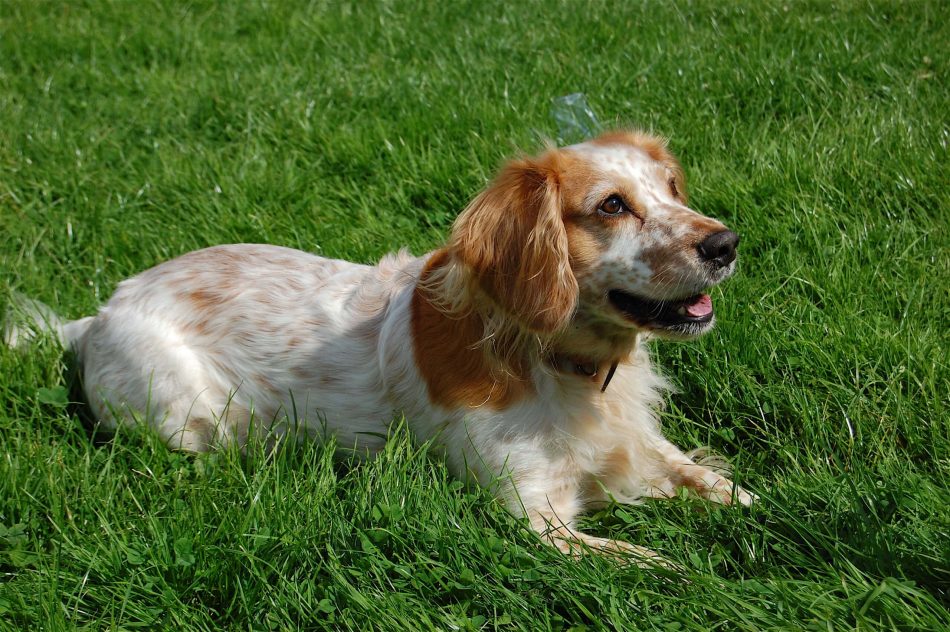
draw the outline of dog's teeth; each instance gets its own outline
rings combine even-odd
[[[676,309],[678,310],[676,310],[679,315],[684,316],[686,315],[686,307],[681,305],[681,306]]]

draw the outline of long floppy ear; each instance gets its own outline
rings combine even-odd
[[[539,333],[552,333],[567,325],[572,315],[578,298],[578,285],[570,265],[567,234],[561,217],[560,173],[556,154],[552,152],[537,160],[528,159],[512,161],[505,166],[488,188],[475,198],[455,222],[449,246],[452,253],[468,267],[482,288],[495,303],[529,330]]]

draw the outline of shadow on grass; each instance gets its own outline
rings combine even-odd
[[[806,574],[820,569],[848,575],[853,568],[882,582],[892,579],[914,582],[943,604],[950,604],[950,559],[939,525],[946,524],[946,492],[910,461],[874,458],[867,447],[836,443],[833,431],[818,439],[809,437],[802,421],[803,411],[795,409],[794,402],[769,399],[767,409],[731,410],[736,418],[757,419],[776,436],[764,436],[755,429],[717,419],[707,395],[707,385],[694,371],[680,370],[677,374],[678,390],[672,397],[684,416],[710,429],[714,452],[741,455],[759,483],[760,503],[734,522],[728,513],[710,514],[710,520],[689,519],[689,526],[702,549],[725,547],[732,555],[744,556],[735,543],[752,538],[759,543],[758,557],[772,560],[763,566],[752,561],[743,568],[766,572],[769,565],[780,564],[781,572]],[[688,352],[666,351],[665,355],[684,365],[690,361]],[[765,388],[775,377],[751,372],[751,379]],[[735,396],[730,404],[757,400]]]

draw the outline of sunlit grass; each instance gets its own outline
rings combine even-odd
[[[583,91],[605,126],[638,125],[669,135],[685,166],[693,206],[725,221],[742,235],[740,274],[715,294],[720,326],[701,342],[657,346],[658,361],[680,387],[664,414],[665,431],[683,448],[709,445],[732,459],[736,477],[762,497],[751,509],[719,509],[688,498],[606,509],[586,516],[587,530],[651,546],[687,569],[684,579],[595,559],[570,560],[547,548],[484,493],[464,488],[400,428],[383,457],[367,464],[340,463],[330,445],[242,457],[226,451],[195,458],[168,452],[147,432],[123,432],[111,439],[91,435],[78,410],[65,405],[63,358],[49,340],[24,353],[0,350],[0,629],[569,629],[947,629],[950,564],[950,408],[947,365],[950,292],[947,82],[948,13],[943,3],[517,3],[91,2],[0,2],[0,282],[76,318],[93,312],[120,280],[178,253],[221,242],[269,242],[369,263],[404,245],[419,254],[441,242],[456,214],[506,156],[536,149],[557,132],[550,111],[552,97]]]

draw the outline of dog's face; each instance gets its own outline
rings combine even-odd
[[[615,134],[563,149],[570,166],[561,172],[563,215],[572,267],[579,286],[578,314],[605,326],[630,327],[649,331],[665,337],[692,337],[709,331],[714,322],[713,305],[705,291],[734,273],[738,236],[718,221],[699,214],[687,207],[685,183],[680,166],[661,142],[651,137],[633,134]]]
[[[478,196],[459,218],[449,246],[470,269],[483,290],[496,303],[531,330],[545,335],[572,332],[579,338],[623,339],[645,331],[665,337],[688,338],[707,332],[714,323],[714,310],[706,290],[734,273],[738,236],[718,221],[696,213],[686,205],[685,182],[679,165],[660,140],[644,134],[617,132],[580,144],[547,152],[536,158],[508,163],[488,189]]]

